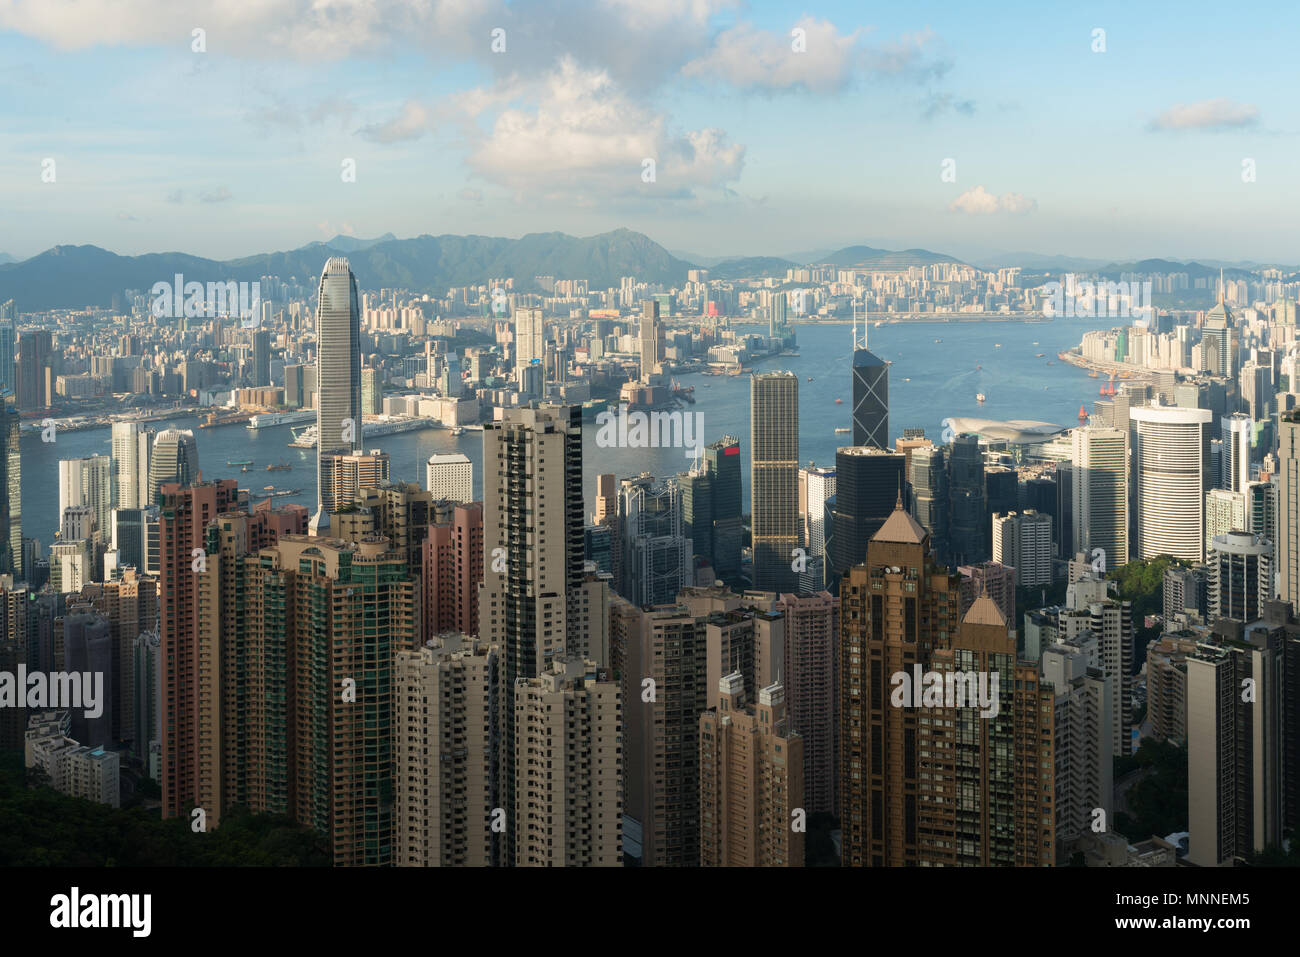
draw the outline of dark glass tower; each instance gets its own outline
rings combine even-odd
[[[986,495],[983,459],[978,436],[964,432],[954,438],[949,452],[950,532],[951,559],[957,564],[971,564],[987,560],[991,554],[991,527]]]
[[[905,506],[907,501],[906,478],[904,474],[906,456],[870,447],[844,447],[837,450],[836,465],[836,488],[832,535],[829,548],[832,568],[837,575],[845,576],[850,568],[866,561],[868,543],[895,509],[901,496]]]
[[[741,566],[741,553],[743,544],[741,458],[738,438],[728,435],[706,447],[704,453],[705,469],[711,480],[713,523],[712,557],[715,570],[720,578],[739,573]]]
[[[921,447],[912,449],[910,481],[913,489],[914,500],[913,513],[917,521],[929,534],[933,553],[937,561],[946,564],[949,558],[949,497],[946,450],[942,447]]]
[[[21,473],[20,426],[15,393],[9,390],[0,392],[0,440],[3,444],[3,453],[0,457],[0,469],[4,470],[0,478],[0,515],[0,574],[12,574],[17,581],[24,578],[21,513]]]
[[[881,449],[889,449],[888,364],[866,348],[867,342],[865,324],[861,341],[859,342],[855,321],[853,332],[854,348],[852,366],[852,433],[854,446],[869,446]]]

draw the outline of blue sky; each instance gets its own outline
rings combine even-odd
[[[220,258],[293,247],[336,235],[565,232],[586,235],[627,225],[674,249],[705,255],[777,255],[862,242],[892,248],[921,246],[973,259],[1009,250],[1113,259],[1157,256],[1300,263],[1294,58],[1300,14],[1292,4],[1257,5],[1249,14],[1223,3],[780,4],[698,0],[569,0],[546,3],[493,0],[249,0],[243,3],[133,0],[124,12],[106,0],[10,0],[0,13],[0,250],[23,258],[56,244],[92,243],[126,254],[173,249]],[[192,51],[194,28],[205,29],[206,52]],[[955,160],[955,182],[940,178],[943,160]],[[54,182],[41,182],[45,158],[55,160]],[[643,160],[655,159],[655,181],[643,182]],[[356,160],[355,183],[340,175],[346,159]],[[1092,52],[1096,28],[1105,30],[1105,52]],[[805,50],[791,50],[795,28],[804,30]],[[504,30],[505,52],[491,50],[497,27]],[[1243,182],[1245,160],[1254,162],[1255,181]]]

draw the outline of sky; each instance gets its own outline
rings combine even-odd
[[[627,226],[673,250],[701,256],[782,255],[862,243],[892,249],[921,247],[973,260],[1018,251],[1117,260],[1151,257],[1300,264],[1300,181],[1295,174],[1299,121],[1294,72],[1300,5],[1197,3],[743,3],[724,0],[135,0],[0,0],[0,251],[23,259],[57,244],[95,244],[122,254],[175,251],[221,259],[296,247],[335,236],[477,234],[510,237],[553,230],[583,236]]]

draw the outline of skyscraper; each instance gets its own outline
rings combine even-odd
[[[637,605],[655,605],[672,603],[683,588],[694,585],[691,543],[685,530],[681,491],[673,479],[656,485],[649,475],[638,479],[625,480],[620,488],[617,519],[614,524],[614,583],[616,591]]]
[[[916,447],[911,452],[911,466],[909,479],[913,492],[913,515],[930,536],[934,557],[941,563],[947,563],[949,556],[949,495],[945,447]]]
[[[199,462],[196,439],[192,430],[166,429],[156,436],[150,458],[147,505],[157,504],[162,484],[175,483],[185,486],[198,480]]]
[[[1136,539],[1133,549],[1133,555],[1146,560],[1165,554],[1199,563],[1204,559],[1205,543],[1204,506],[1206,493],[1213,484],[1210,472],[1209,431],[1213,415],[1210,410],[1149,406],[1132,408],[1130,414],[1133,425],[1133,496]]]
[[[473,466],[468,456],[460,452],[436,453],[430,456],[426,464],[426,488],[436,499],[445,499],[457,502],[469,502],[473,500]]]
[[[549,670],[551,661],[562,655],[598,658],[602,651],[587,646],[593,632],[583,584],[584,565],[581,408],[575,406],[543,405],[506,410],[502,420],[485,425],[483,462],[484,476],[483,531],[485,572],[479,600],[480,638],[501,648],[503,688],[509,693],[517,680],[537,677]],[[520,809],[515,792],[515,709],[507,707],[502,717],[501,801],[507,816],[503,861],[515,860],[515,815]]]
[[[21,468],[20,425],[15,393],[3,390],[0,394],[0,476],[0,574],[13,574],[18,581],[24,578],[23,546],[21,514]]]
[[[265,387],[271,385],[270,372],[270,331],[265,329],[258,329],[252,333],[252,369],[251,382],[254,387]]]
[[[363,429],[361,399],[360,325],[357,284],[347,258],[333,257],[327,261],[320,277],[316,323],[318,350],[317,472],[318,484],[318,508],[311,524],[314,530],[327,526],[329,507],[323,497],[325,493],[324,457],[331,452],[360,453],[363,449]]]
[[[824,812],[838,817],[840,620],[840,603],[827,590],[802,596],[782,594],[776,609],[785,619],[784,667],[782,673],[791,728],[801,734],[804,747],[804,807],[809,813]]]
[[[1217,483],[1222,488],[1236,492],[1244,492],[1250,481],[1251,443],[1254,426],[1252,418],[1248,415],[1238,413],[1220,418],[1220,436],[1223,442],[1223,450],[1221,464],[1221,474]]]
[[[1292,608],[1300,608],[1300,408],[1279,414],[1278,492],[1276,505],[1277,523],[1277,548],[1275,556],[1280,575],[1279,598],[1292,604]]]
[[[1263,618],[1265,603],[1273,600],[1273,545],[1250,532],[1237,530],[1227,532],[1214,538],[1207,560],[1210,566],[1208,601],[1210,619],[1227,618],[1247,623]]]
[[[515,355],[515,366],[518,371],[534,364],[540,364],[545,358],[545,344],[543,310],[539,308],[517,308],[514,313]]]
[[[114,489],[113,504],[115,508],[143,508],[154,504],[149,496],[149,467],[150,455],[149,434],[142,422],[114,422],[111,434],[112,468]]]
[[[704,453],[705,469],[711,480],[713,507],[713,564],[718,576],[724,580],[740,572],[743,540],[742,515],[743,498],[739,438],[729,435],[706,446]]]
[[[110,532],[112,504],[111,471],[112,459],[106,455],[94,455],[84,458],[59,460],[59,513],[61,517],[69,507],[86,505],[92,509],[97,529],[105,542]]]
[[[788,371],[754,374],[751,379],[751,525],[753,548],[754,587],[758,589],[780,592],[797,590],[797,576],[791,565],[799,544],[798,481],[798,377]]]
[[[640,376],[642,383],[648,383],[655,370],[659,353],[659,333],[658,329],[659,311],[659,304],[657,300],[647,299],[641,302],[642,312],[638,330],[639,336]]]
[[[833,532],[830,545],[831,565],[836,575],[843,576],[852,567],[865,561],[870,540],[892,513],[899,502],[906,502],[907,493],[904,456],[872,446],[839,447],[836,456],[836,479]]]
[[[1052,584],[1052,527],[1051,516],[1029,509],[1022,512],[998,513],[992,518],[993,561],[1016,569],[1017,586],[1039,586]]]
[[[852,383],[853,403],[852,416],[853,442],[854,446],[870,446],[880,449],[890,448],[889,438],[888,365],[867,348],[867,337],[865,321],[860,344],[855,320],[853,331]]]
[[[15,390],[15,364],[17,360],[17,335],[15,325],[12,318],[0,317],[0,392]]]
[[[991,555],[990,538],[991,529],[985,486],[983,456],[977,435],[965,433],[955,436],[949,448],[949,470],[948,483],[950,500],[949,517],[951,559],[956,564],[974,564],[988,559]]]

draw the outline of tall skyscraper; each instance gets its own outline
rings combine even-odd
[[[1300,607],[1300,408],[1279,414],[1278,488],[1277,505],[1277,548],[1275,556],[1279,572],[1279,597],[1296,608]]]
[[[1015,568],[1017,586],[1049,586],[1052,582],[1052,527],[1051,516],[1029,509],[1021,513],[1013,512],[997,514],[992,518],[993,561]]]
[[[1091,426],[1074,430],[1071,437],[1073,445],[1071,484],[1073,499],[1073,528],[1075,540],[1072,553],[1083,552],[1092,560],[1095,549],[1102,549],[1107,570],[1124,565],[1129,559],[1129,496],[1128,429]]]
[[[983,456],[977,435],[964,433],[955,436],[949,448],[948,464],[949,468],[948,483],[950,500],[949,517],[951,560],[957,564],[976,564],[991,557],[990,522],[985,485]]]
[[[869,543],[892,513],[899,502],[906,502],[907,493],[904,456],[871,446],[839,447],[836,456],[836,478],[833,533],[830,547],[831,565],[836,575],[843,576],[852,567],[865,561]]]
[[[739,438],[729,435],[706,446],[704,453],[705,469],[711,480],[713,503],[713,564],[719,578],[725,580],[740,573],[743,541],[743,498]]]
[[[947,563],[949,556],[949,494],[945,447],[915,447],[911,452],[911,465],[909,479],[913,492],[913,515],[930,536],[934,557],[941,563]]]
[[[802,736],[804,748],[804,807],[809,814],[823,812],[838,817],[839,737],[840,606],[838,600],[826,591],[806,595],[782,594],[776,609],[785,618],[784,678],[790,727]]]
[[[1274,573],[1273,560],[1273,545],[1246,531],[1229,531],[1212,539],[1212,547],[1207,557],[1210,568],[1208,602],[1210,619],[1228,618],[1247,623],[1263,618],[1265,603],[1273,600]]]
[[[1210,426],[1213,416],[1211,410],[1152,406],[1132,408],[1130,414],[1133,425],[1132,463],[1134,488],[1133,500],[1136,538],[1132,551],[1135,556],[1144,559],[1167,555],[1195,562],[1203,561],[1205,548],[1204,504],[1206,493],[1213,485],[1210,469]]]
[[[701,866],[803,867],[804,832],[791,827],[795,810],[804,808],[804,741],[790,726],[783,687],[776,683],[761,689],[754,704],[747,703],[744,677],[736,671],[719,680],[720,705],[700,714],[698,737],[700,776],[700,862]]]
[[[15,393],[3,390],[0,394],[0,447],[0,505],[0,574],[13,574],[16,580],[22,580],[26,570],[24,566],[21,512],[21,467],[20,424]]]
[[[860,343],[855,319],[853,331],[852,383],[853,403],[852,416],[853,442],[854,446],[869,446],[881,449],[889,449],[889,438],[888,364],[867,349],[867,326],[865,322]]]
[[[254,387],[266,387],[271,384],[270,371],[271,367],[270,330],[258,329],[252,333],[252,369],[251,382]]]
[[[840,745],[840,797],[843,866],[906,866],[919,864],[918,801],[921,774],[915,750],[922,716],[919,709],[892,706],[890,678],[900,672],[911,676],[915,665],[929,670],[935,649],[946,645],[946,636],[955,634],[959,621],[959,579],[934,566],[929,558],[929,539],[924,529],[899,506],[869,542],[866,563],[852,568],[841,582]]]
[[[15,325],[11,317],[0,317],[0,392],[15,390],[15,379],[16,371],[15,364],[17,360],[17,334]]]
[[[357,284],[347,258],[333,257],[326,262],[320,278],[316,322],[319,398],[317,406],[317,455],[318,507],[312,522],[313,530],[327,527],[330,508],[323,497],[326,491],[324,457],[331,453],[360,453],[363,449],[363,424],[361,400],[361,366],[360,325]]]
[[[1091,664],[1086,648],[1067,641],[1049,646],[1042,654],[1042,678],[1055,689],[1054,724],[1056,842],[1058,864],[1067,847],[1091,832],[1095,808],[1103,809],[1107,823],[1113,819],[1113,731],[1111,727],[1113,684],[1102,669]]]
[[[422,562],[423,587],[422,592],[425,620],[424,635],[431,637],[448,631],[477,636],[479,629],[478,603],[480,586],[484,579],[483,528],[483,503],[455,504],[449,517],[432,525],[423,546],[425,551]]]
[[[648,383],[655,371],[659,355],[659,304],[657,300],[647,299],[641,302],[642,312],[639,327],[640,378],[643,383]]]
[[[541,364],[545,358],[545,344],[543,310],[539,308],[517,308],[514,312],[515,358],[515,368],[520,370],[535,364]]]
[[[143,508],[154,504],[149,497],[150,436],[143,422],[115,422],[112,427],[111,436],[113,491],[113,504],[115,508]]]
[[[830,503],[835,499],[837,475],[835,468],[819,467],[811,465],[799,471],[801,520],[801,540],[807,553],[810,576],[800,586],[801,591],[818,591],[827,586],[830,561],[829,547],[833,537],[834,517]]]
[[[479,604],[480,638],[501,648],[503,689],[513,689],[516,681],[541,676],[557,656],[599,658],[599,649],[587,647],[592,635],[590,605],[585,605],[584,566],[581,409],[575,406],[545,405],[506,410],[502,420],[485,425],[483,462],[484,476],[483,528],[485,569]],[[516,813],[521,810],[516,794],[516,733],[514,709],[508,707],[502,715],[501,801],[507,816],[503,861],[515,860]]]
[[[754,588],[779,592],[798,590],[797,577],[792,565],[799,542],[798,483],[799,436],[798,377],[788,371],[754,374],[751,378],[751,526],[753,549]]]
[[[620,489],[617,519],[614,524],[614,588],[636,605],[659,605],[673,602],[681,590],[694,584],[691,543],[686,534],[680,489],[673,479],[656,485],[651,476],[624,481]]]
[[[1251,416],[1239,413],[1220,418],[1220,434],[1223,444],[1221,471],[1217,484],[1224,489],[1243,493],[1250,482],[1251,444],[1254,426]]]
[[[108,455],[94,455],[84,458],[59,460],[59,515],[63,515],[69,507],[88,506],[93,510],[97,530],[106,542],[110,531],[112,506],[111,470],[112,460]]]
[[[199,459],[196,440],[192,430],[167,429],[159,433],[155,438],[149,466],[148,505],[156,505],[163,484],[176,483],[185,486],[197,481],[199,476]]]

